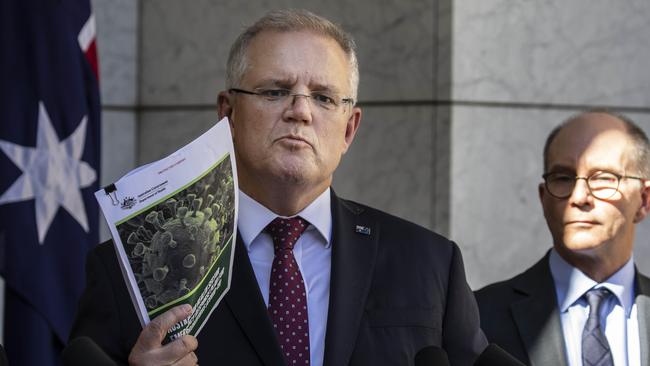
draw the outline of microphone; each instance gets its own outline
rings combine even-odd
[[[486,348],[480,355],[476,361],[474,365],[477,366],[525,366],[525,365],[501,348],[495,344],[491,342]]]
[[[442,348],[434,346],[428,346],[418,351],[415,357],[415,366],[450,366],[449,361],[446,352]]]
[[[83,366],[87,365],[102,366],[117,366],[115,362],[90,338],[85,336],[76,338],[69,343],[62,353],[63,363],[66,366]]]

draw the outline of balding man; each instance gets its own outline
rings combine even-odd
[[[635,226],[645,218],[650,207],[650,145],[644,132],[628,118],[603,111],[592,111],[575,116],[553,130],[547,139],[544,151],[544,182],[539,185],[539,195],[547,224],[552,235],[553,247],[544,258],[523,273],[511,279],[485,287],[476,293],[480,309],[481,324],[490,342],[495,342],[525,363],[536,366],[649,365],[650,303],[650,280],[635,269],[633,258]]]

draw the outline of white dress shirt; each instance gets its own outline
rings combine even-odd
[[[640,366],[640,352],[637,307],[634,301],[634,293],[635,271],[633,257],[618,271],[602,283],[597,283],[582,272],[568,263],[553,249],[549,259],[550,270],[554,281],[560,314],[568,362],[569,366],[582,366],[582,334],[589,312],[589,307],[586,301],[582,296],[589,290],[593,288],[606,288],[613,294],[601,305],[600,318],[601,325],[610,346],[615,366]]]
[[[308,311],[310,350],[311,365],[318,366],[323,364],[326,327],[328,315],[331,259],[331,237],[332,225],[330,189],[329,188],[297,215],[311,223],[295,244],[293,252],[305,284]],[[271,236],[262,230],[279,215],[274,213],[244,193],[240,191],[239,202],[238,230],[245,245],[259,286],[265,303],[268,307],[271,266],[274,258],[274,251]]]

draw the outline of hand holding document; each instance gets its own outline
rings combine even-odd
[[[193,310],[190,316],[170,328],[165,339],[165,343],[186,334],[196,335],[229,289],[234,255],[238,204],[238,188],[233,146],[228,120],[225,118],[192,142],[165,158],[134,170],[114,183],[95,193],[111,232],[124,278],[141,323],[144,326],[157,316],[179,304],[190,304]]]

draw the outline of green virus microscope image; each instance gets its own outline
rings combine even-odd
[[[203,177],[185,189],[120,224],[118,230],[145,304],[147,310],[153,310],[190,292],[199,282],[217,259],[221,250],[232,233],[234,214],[234,187],[230,159],[226,158]]]

